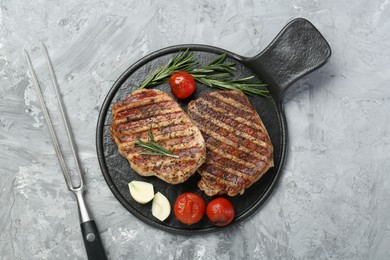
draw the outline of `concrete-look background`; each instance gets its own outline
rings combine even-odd
[[[41,42],[48,46],[69,115],[84,170],[88,190],[86,197],[99,228],[109,259],[390,259],[390,223],[390,0],[309,1],[305,0],[278,1],[191,1],[187,0],[137,1],[122,0],[114,1],[47,1],[0,0],[0,259],[85,259],[86,255],[80,232],[75,197],[67,190],[29,74],[23,50],[30,53],[49,106],[55,115],[55,104],[48,72],[45,65]],[[96,155],[95,136],[97,117],[103,101],[111,86],[124,70],[139,59],[158,49],[176,44],[191,43],[214,45],[244,56],[254,56],[266,47],[283,26],[294,17],[306,17],[317,27],[332,46],[332,57],[326,65],[292,86],[285,95],[284,104],[289,129],[288,157],[279,182],[271,197],[253,217],[222,232],[199,236],[181,236],[158,230],[143,223],[123,208],[110,191],[102,176]],[[59,116],[53,116],[56,126],[60,124]]]

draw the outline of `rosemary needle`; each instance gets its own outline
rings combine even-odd
[[[179,158],[179,156],[174,154],[165,148],[155,142],[155,140],[150,130],[148,130],[148,142],[145,142],[137,138],[137,142],[135,144],[136,147],[141,147],[146,149],[149,151],[139,152],[139,154],[149,155],[164,156],[170,157]]]

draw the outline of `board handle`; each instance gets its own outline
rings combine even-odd
[[[251,58],[246,61],[249,67],[254,71],[265,81],[270,85],[271,94],[276,96],[277,100],[281,100],[284,91],[296,81],[309,73],[325,64],[331,56],[331,49],[328,43],[318,30],[307,20],[303,18],[296,18],[287,24],[275,38],[268,47],[264,49],[261,53]]]

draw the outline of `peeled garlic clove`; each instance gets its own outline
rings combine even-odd
[[[152,184],[146,182],[140,181],[132,181],[128,184],[130,192],[130,193],[133,199],[137,202],[141,204],[145,204],[151,201],[154,197],[154,189]]]
[[[164,195],[159,192],[157,192],[154,196],[154,198],[152,204],[152,215],[161,221],[163,221],[169,217],[171,210],[171,206],[169,201]]]

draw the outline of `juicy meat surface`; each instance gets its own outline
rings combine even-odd
[[[128,160],[132,168],[139,174],[143,176],[155,176],[169,183],[174,184],[182,183],[192,175],[205,160],[206,152],[205,142],[200,131],[178,104],[170,96],[163,92],[156,90],[139,90],[132,93],[125,99],[113,105],[113,118],[110,128],[112,137],[118,147],[119,153]],[[138,138],[148,143],[148,130],[150,130],[156,142],[174,154],[179,156],[179,158],[151,155],[140,154],[139,152],[145,152],[145,148],[135,147],[135,144]]]
[[[190,102],[188,106],[188,111],[189,115],[197,125],[201,131],[206,143],[207,152],[206,157],[206,162],[197,170],[202,177],[198,184],[199,188],[209,196],[226,194],[230,196],[241,194],[261,177],[268,169],[274,165],[273,158],[273,147],[263,123],[258,114],[244,94],[240,91],[215,91],[206,94],[197,99]]]

